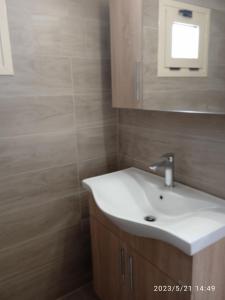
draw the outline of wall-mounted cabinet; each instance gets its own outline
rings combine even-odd
[[[112,0],[110,3],[111,36],[112,72],[113,107],[122,107],[141,108],[142,91],[142,14],[142,0]]]
[[[220,5],[220,12],[214,0],[207,1],[208,7],[199,7],[199,1],[195,0],[186,1],[162,0],[110,0],[111,53],[112,71],[112,87],[113,107],[120,108],[128,108],[161,111],[196,112],[225,114],[225,60],[223,54],[225,47],[225,27],[220,25],[225,21],[225,3]]]

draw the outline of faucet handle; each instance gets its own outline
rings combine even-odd
[[[175,157],[175,154],[173,153],[167,153],[163,155],[160,157],[165,158],[171,162],[173,162]]]

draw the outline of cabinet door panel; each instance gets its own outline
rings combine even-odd
[[[133,288],[133,300],[163,300],[161,299],[170,300],[187,300],[191,298],[190,293],[174,292],[166,292],[154,291],[154,288],[163,286],[170,287],[177,286],[179,285],[169,278],[163,273],[161,272],[146,260],[134,252],[130,255],[132,255],[132,272],[133,284],[132,282]]]
[[[92,246],[93,268],[94,285],[95,291],[101,300],[120,300],[120,279],[121,275],[120,254],[120,242],[118,238],[95,219],[91,216],[91,230]]]
[[[137,108],[141,107],[142,91],[142,0],[110,0],[110,12],[111,34],[111,51],[112,73],[112,85],[113,107],[126,108]]]

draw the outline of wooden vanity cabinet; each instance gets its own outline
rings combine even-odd
[[[90,197],[90,214],[93,268],[93,279],[95,292],[101,300],[159,300],[163,299],[168,300],[221,300],[225,299],[225,238],[191,257],[171,245],[158,240],[154,240],[131,235],[121,230],[110,221],[97,207],[92,197]],[[183,286],[183,291],[175,292],[169,292],[168,289]],[[168,291],[163,292],[161,288],[165,288]],[[215,286],[216,290],[214,292],[212,286]],[[192,286],[191,290],[185,287]]]
[[[91,217],[92,250],[94,280],[93,278],[95,292],[101,300],[148,300],[152,299],[157,300],[163,299],[170,300],[186,300],[190,299],[190,294],[179,292],[168,293],[160,291],[164,286],[169,287],[178,286],[180,285],[171,279],[131,248],[125,244],[117,237],[106,228],[103,224],[93,217]],[[157,293],[154,289],[160,289]]]
[[[92,249],[93,265],[93,280],[95,292],[101,300],[148,300],[152,299],[156,300],[160,299],[183,300],[190,299],[189,294],[185,293],[175,293],[170,294],[163,292],[154,292],[154,286],[160,289],[163,285],[170,286],[180,285],[176,281],[172,279],[165,273],[160,270],[136,250],[134,244],[136,244],[135,238],[121,231],[104,216],[91,199],[90,204],[90,213]]]
[[[120,299],[120,267],[119,269],[120,261],[120,239],[108,230],[100,223],[95,219],[91,217],[91,227],[92,247],[93,263],[94,281],[94,285],[96,292],[101,299],[116,300]]]
[[[159,300],[163,299],[170,300],[186,300],[190,299],[190,293],[178,292],[167,292],[159,291],[164,287],[168,288],[177,286],[179,289],[179,284],[177,283],[162,272],[135,251],[131,251],[128,256],[132,258],[133,267],[132,274],[133,272],[132,278],[133,282],[132,295],[131,299],[136,300],[141,300],[139,299],[148,300],[152,299],[155,300]],[[158,291],[155,290],[158,289]]]

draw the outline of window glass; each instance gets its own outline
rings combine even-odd
[[[174,22],[172,26],[172,58],[177,59],[198,59],[199,57],[199,41],[200,31],[199,26],[195,25],[182,23],[178,22]]]

